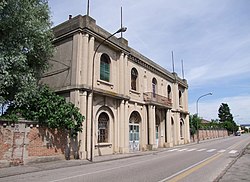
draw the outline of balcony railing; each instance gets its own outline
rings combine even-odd
[[[172,100],[166,97],[156,94],[152,92],[147,92],[143,94],[144,98],[144,100],[145,102],[154,104],[159,105],[165,107],[172,107]]]

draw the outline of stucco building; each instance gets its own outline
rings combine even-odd
[[[128,46],[128,41],[123,38],[112,37],[101,46],[96,53],[94,67],[94,79],[92,76],[93,55],[98,45],[111,34],[97,25],[95,20],[88,16],[81,16],[79,15],[53,28],[55,35],[55,39],[54,44],[56,48],[55,54],[51,62],[52,67],[43,77],[42,82],[47,84],[58,93],[77,106],[86,119],[83,123],[83,132],[78,135],[80,150],[80,158],[90,158],[90,153],[92,148],[94,155],[101,155],[119,153],[124,153],[154,149],[160,147],[171,147],[176,145],[185,144],[190,142],[188,107],[188,88],[187,81],[178,77],[176,73],[172,73],[163,68]],[[94,95],[91,91],[92,79],[94,84]],[[93,107],[93,121],[91,121],[91,110]],[[91,136],[91,122],[93,122],[93,132]],[[91,148],[91,138],[93,139]],[[93,94],[93,106],[92,105],[92,98]]]

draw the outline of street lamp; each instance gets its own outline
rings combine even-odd
[[[199,119],[198,114],[198,103],[201,98],[209,95],[212,95],[211,91],[210,93],[209,93],[202,95],[197,99],[196,106],[197,120],[197,143],[199,143],[199,134],[198,121],[199,120],[198,117]]]
[[[92,95],[91,100],[91,137],[90,135],[91,139],[90,144],[91,145],[90,148],[90,161],[93,162],[93,121],[94,123],[93,118],[93,105],[94,89],[94,75],[95,57],[97,52],[99,48],[102,44],[113,36],[118,33],[124,32],[128,29],[126,27],[122,27],[114,33],[109,36],[102,41],[97,47],[95,50],[93,57],[92,68],[92,78],[91,93],[91,97]]]

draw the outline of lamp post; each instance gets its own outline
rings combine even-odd
[[[211,91],[210,93],[205,94],[200,96],[197,100],[196,102],[196,106],[197,120],[197,143],[199,143],[199,134],[198,121],[199,120],[198,117],[199,119],[198,114],[198,103],[201,98],[209,95],[212,95]]]
[[[113,36],[118,33],[124,32],[128,29],[126,27],[122,27],[114,33],[109,36],[102,41],[96,48],[93,56],[92,69],[92,77],[91,94],[91,127],[90,125],[91,129],[91,137],[90,135],[91,139],[90,144],[91,145],[90,148],[90,161],[93,162],[93,121],[94,123],[93,118],[93,105],[94,89],[94,75],[95,57],[98,50],[102,44]]]

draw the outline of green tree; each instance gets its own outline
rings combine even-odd
[[[40,124],[48,126],[50,128],[65,128],[72,134],[76,134],[77,132],[83,130],[81,129],[83,117],[72,103],[66,103],[65,99],[58,96],[46,87],[42,86],[38,86],[38,82],[44,72],[49,67],[48,60],[52,57],[54,48],[52,44],[53,36],[51,28],[50,14],[47,0],[2,0],[0,3],[0,84],[0,104],[4,104],[8,103],[9,107],[3,117],[13,120],[17,120],[18,114],[27,119],[38,121]]]
[[[230,109],[227,103],[222,103],[219,108],[218,113],[219,121],[223,123],[227,121],[232,122],[233,122],[233,117],[231,113],[230,114]]]
[[[218,113],[219,120],[223,127],[228,130],[229,133],[235,133],[233,132],[237,131],[237,126],[233,119],[233,117],[230,111],[230,109],[227,103],[222,103],[219,108]]]
[[[3,9],[3,8],[6,4],[6,0],[2,0],[0,3],[0,10]]]
[[[20,104],[16,105],[15,102],[11,104],[4,116],[8,119],[17,120],[17,115],[24,117],[26,119],[36,121],[41,125],[46,126],[50,128],[63,128],[69,131],[70,134],[75,136],[78,132],[82,131],[82,124],[84,117],[80,113],[78,109],[71,103],[66,102],[65,98],[61,97],[57,95],[46,86],[42,86],[35,91],[38,93],[34,93],[26,96],[26,100]]]
[[[2,103],[11,102],[16,99],[16,101],[22,101],[23,94],[32,93],[36,88],[37,83],[41,75],[46,69],[48,66],[48,61],[53,53],[53,47],[51,41],[53,37],[51,26],[48,4],[46,0],[3,0],[0,4],[0,78],[0,104]]]
[[[195,115],[190,115],[189,118],[190,123],[189,121],[190,125],[190,134],[193,135],[197,132],[197,123],[198,125],[199,130],[201,127],[201,118],[198,117],[197,114],[193,114]]]
[[[209,124],[210,128],[213,129],[219,129],[223,128],[221,127],[218,119],[211,119],[211,122]]]

